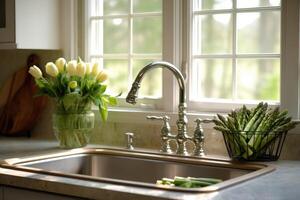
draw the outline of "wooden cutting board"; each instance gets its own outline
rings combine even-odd
[[[28,135],[34,126],[43,110],[44,110],[47,103],[47,97],[34,97],[37,91],[37,87],[35,86],[34,79],[28,72],[29,67],[33,65],[39,66],[40,60],[38,56],[33,54],[29,56],[27,62],[27,66],[24,67],[15,72],[5,83],[0,92],[0,134],[3,135],[13,136],[24,135],[24,134]]]

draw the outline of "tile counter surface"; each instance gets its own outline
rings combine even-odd
[[[5,185],[46,192],[68,195],[78,197],[94,199],[137,199],[141,200],[152,199],[195,199],[200,200],[205,199],[218,200],[241,199],[245,200],[262,199],[282,200],[283,199],[299,199],[300,195],[299,185],[300,183],[300,161],[293,161],[284,160],[272,163],[277,169],[273,172],[235,186],[233,186],[218,192],[197,194],[167,191],[155,189],[148,189],[137,187],[103,183],[99,182],[87,181],[70,178],[59,177],[0,168],[0,185]],[[27,156],[38,155],[48,153],[55,153],[65,151],[57,148],[57,143],[53,141],[25,139],[23,138],[4,138],[0,137],[0,160]]]

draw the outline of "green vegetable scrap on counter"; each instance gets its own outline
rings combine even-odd
[[[174,179],[166,178],[160,179],[162,180],[157,180],[157,184],[159,185],[170,186],[174,186],[186,188],[193,188],[204,187],[216,184],[222,182],[222,180],[221,179],[209,178],[203,178],[187,177],[183,177],[175,176]]]
[[[261,102],[256,107],[252,109],[248,109],[245,105],[240,109],[234,110],[225,117],[217,113],[217,119],[213,120],[216,126],[215,125],[214,129],[222,132],[227,143],[231,146],[231,150],[233,154],[237,156],[245,159],[254,158],[261,155],[272,142],[281,134],[285,133],[291,129],[295,127],[296,123],[292,122],[292,118],[287,116],[289,112],[285,111],[280,111],[278,106],[274,109],[268,108],[268,104]]]

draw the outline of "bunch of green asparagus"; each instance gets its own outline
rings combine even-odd
[[[166,178],[160,179],[162,180],[157,180],[157,184],[159,185],[174,186],[186,188],[193,188],[204,187],[208,186],[222,182],[222,180],[221,179],[209,178],[204,178],[186,177],[187,178],[183,177],[175,176],[174,179]]]
[[[227,143],[230,147],[231,152],[234,157],[249,160],[253,160],[261,156],[266,150],[269,145],[274,142],[277,137],[295,127],[296,123],[292,121],[291,117],[287,117],[288,111],[280,111],[278,106],[274,109],[268,108],[268,104],[261,102],[256,107],[252,109],[248,109],[245,105],[241,108],[237,110],[234,110],[225,117],[217,113],[217,119],[213,120],[216,126],[213,128],[222,132]]]

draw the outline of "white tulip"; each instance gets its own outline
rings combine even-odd
[[[59,73],[58,70],[57,66],[52,62],[48,62],[45,67],[46,69],[46,73],[53,77],[56,77],[58,74]]]
[[[97,62],[93,64],[93,66],[91,74],[95,77],[97,77],[97,76],[102,69],[103,68],[99,65],[101,64]]]
[[[85,75],[86,71],[86,64],[83,62],[79,62],[77,65],[77,70],[76,68],[77,74],[78,76],[83,77]]]
[[[64,67],[65,69],[66,60],[63,58],[58,58],[55,62],[55,63],[57,67],[59,72],[63,72],[65,70]]]
[[[42,73],[41,70],[36,66],[34,65],[30,67],[28,72],[36,79],[40,79],[42,77]]]
[[[86,63],[86,74],[90,74],[92,70],[92,64],[90,63]]]
[[[77,74],[76,67],[77,69],[77,62],[76,60],[72,60],[68,62],[66,68],[66,69],[70,76],[73,76]]]
[[[99,83],[100,81],[100,83],[105,81],[106,79],[107,81],[108,76],[107,72],[105,70],[101,70],[103,71],[99,71],[101,72],[98,74],[96,78]]]

